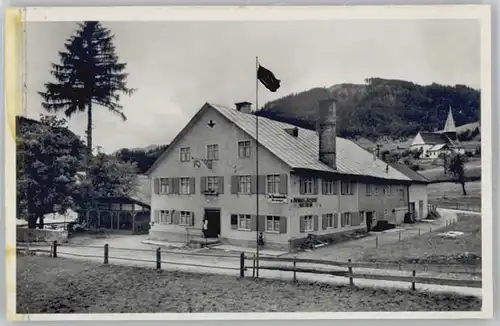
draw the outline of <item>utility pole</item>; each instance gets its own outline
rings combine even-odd
[[[380,158],[380,148],[383,147],[379,144],[376,145],[377,157]]]

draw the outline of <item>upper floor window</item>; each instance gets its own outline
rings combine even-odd
[[[218,191],[218,182],[219,178],[215,176],[211,176],[206,178],[206,190],[211,191]]]
[[[219,149],[218,144],[210,144],[212,145],[207,145],[207,159],[212,160],[218,160],[219,158]]]
[[[249,194],[251,191],[251,177],[249,176],[238,176],[238,193],[240,193]]]
[[[322,180],[322,193],[328,195],[335,195],[338,193],[337,188],[337,181],[335,180]]]
[[[170,193],[170,188],[169,179],[167,178],[160,178],[160,194],[166,194]]]
[[[304,177],[302,178],[301,179],[301,193],[304,194],[314,194],[314,179],[311,177]]]
[[[238,157],[241,158],[246,158],[250,157],[250,151],[251,145],[250,141],[239,141],[238,144]]]
[[[191,159],[190,149],[189,147],[185,147],[180,149],[180,161],[183,162],[189,162]]]
[[[354,194],[353,183],[351,182],[346,181],[342,181],[341,184],[341,191],[342,195],[350,195]]]
[[[182,177],[184,178],[180,178],[180,194],[190,194],[191,192],[191,179],[186,177]]]
[[[280,175],[268,175],[267,178],[267,193],[270,194],[275,194],[279,193]]]
[[[369,184],[366,184],[366,194],[367,196],[371,196],[373,193],[373,185]]]

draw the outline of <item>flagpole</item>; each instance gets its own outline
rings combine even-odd
[[[259,67],[258,56],[256,56],[256,115],[255,113],[256,119],[255,129],[256,133],[256,155],[255,153],[256,159],[256,273],[257,279],[259,276],[259,163],[258,158],[259,136],[258,109],[258,69]]]

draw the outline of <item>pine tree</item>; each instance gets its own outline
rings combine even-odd
[[[43,107],[50,112],[64,112],[65,116],[70,117],[79,112],[87,112],[87,166],[89,166],[92,155],[92,115],[94,106],[104,107],[125,121],[126,117],[122,111],[123,107],[119,103],[122,94],[129,96],[136,90],[127,87],[127,80],[128,74],[124,73],[127,64],[118,62],[118,58],[114,44],[114,35],[99,22],[91,21],[81,22],[75,34],[68,39],[64,45],[66,50],[59,52],[60,64],[52,64],[51,74],[56,79],[55,83],[50,82],[45,84],[45,92],[38,92],[43,98]]]

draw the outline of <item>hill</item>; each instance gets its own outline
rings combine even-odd
[[[282,98],[266,103],[256,114],[311,129],[315,128],[317,117],[317,104],[319,100],[332,96],[337,99],[338,135],[344,137],[353,139],[364,138],[375,141],[381,137],[388,137],[392,139],[403,139],[414,135],[419,131],[431,131],[442,128],[450,106],[452,107],[456,125],[462,125],[479,121],[480,91],[474,89],[464,85],[447,86],[434,83],[430,85],[423,86],[408,81],[377,78],[368,78],[365,84],[340,84],[325,88],[315,88],[296,94],[291,94]]]

